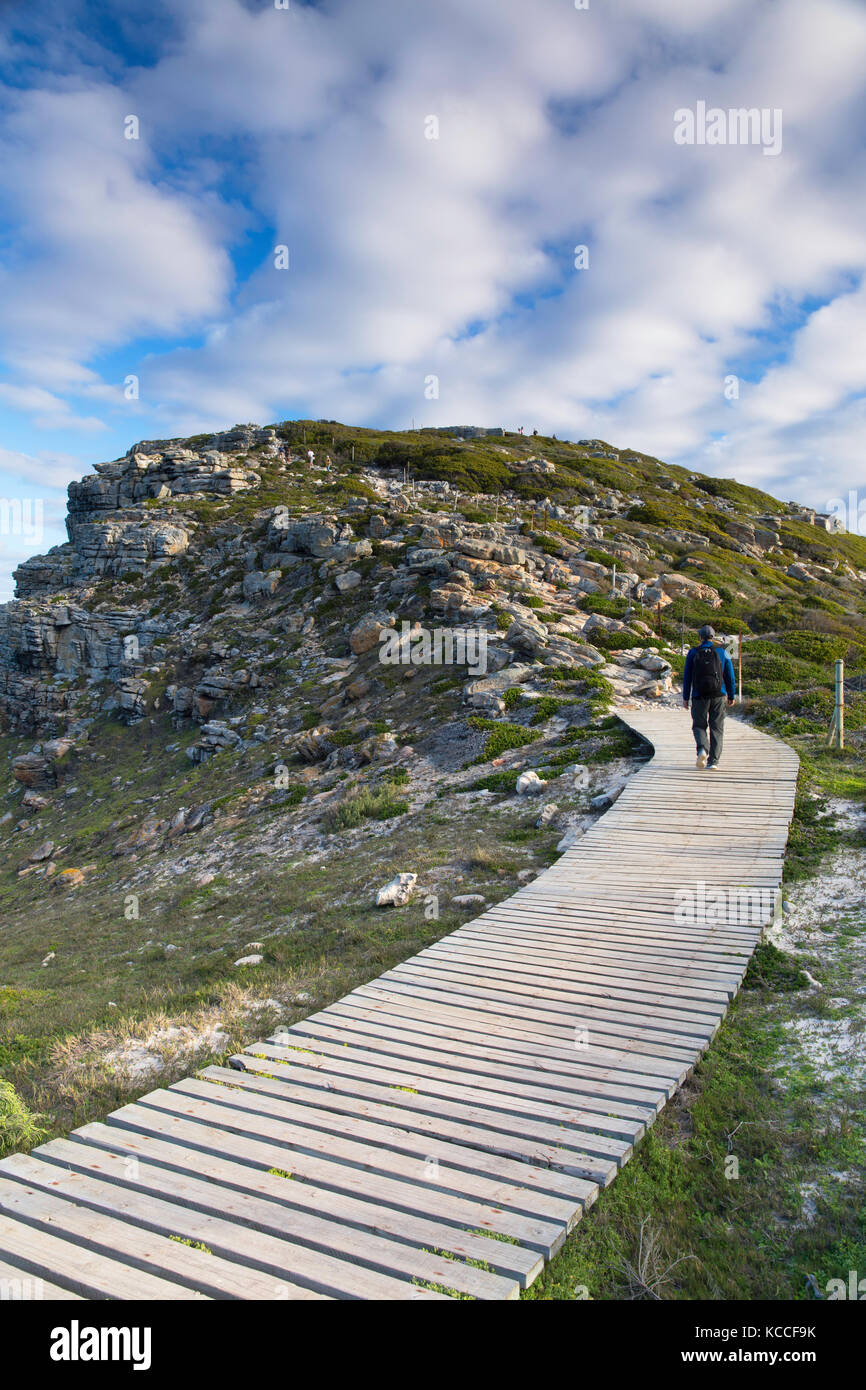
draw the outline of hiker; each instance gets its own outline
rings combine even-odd
[[[713,769],[718,766],[722,753],[726,705],[733,706],[735,689],[733,664],[726,650],[715,643],[716,632],[709,624],[699,630],[700,645],[690,649],[686,657],[683,679],[683,705],[688,710],[691,702],[692,726],[697,748],[697,768]]]

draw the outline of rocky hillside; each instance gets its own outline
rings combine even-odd
[[[866,539],[829,530],[827,519],[734,482],[703,477],[597,440],[576,443],[466,428],[386,434],[323,422],[297,422],[182,440],[145,441],[69,488],[68,542],[18,568],[16,600],[0,609],[0,723],[8,771],[0,805],[0,1061],[29,1106],[59,1126],[97,1112],[202,1052],[217,1052],[307,1010],[443,933],[542,868],[606,807],[644,752],[607,711],[613,699],[674,699],[683,636],[708,619],[720,633],[743,632],[745,713],[782,732],[823,733],[829,720],[833,659],[844,655],[852,678],[849,729],[856,743],[863,717],[858,672],[866,672]]]

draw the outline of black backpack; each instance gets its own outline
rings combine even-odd
[[[700,698],[712,698],[720,696],[723,692],[723,669],[721,657],[717,649],[712,646],[700,646],[695,651],[693,669],[693,691]]]

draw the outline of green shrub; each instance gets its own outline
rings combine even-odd
[[[31,1148],[43,1138],[46,1131],[42,1128],[40,1123],[43,1117],[30,1112],[10,1082],[0,1079],[0,1156]]]
[[[390,785],[399,786],[406,785],[410,780],[410,775],[408,771],[405,767],[396,767],[386,771],[383,780]]]
[[[350,791],[343,801],[327,813],[325,820],[328,830],[333,833],[360,825],[366,819],[385,820],[406,814],[409,808],[409,802],[395,798],[392,788],[386,784],[378,788],[364,787]]]
[[[811,631],[797,630],[781,634],[778,644],[792,656],[820,665],[832,665],[836,659],[846,657],[850,644],[847,638],[816,633]]]
[[[469,727],[489,733],[482,751],[473,761],[475,764],[490,761],[507,750],[520,747],[535,740],[538,736],[522,726],[507,722],[501,722],[476,716],[468,719]]]
[[[469,790],[475,791],[484,790],[500,793],[515,793],[517,773],[513,768],[509,770],[499,771],[488,774],[470,785]]]

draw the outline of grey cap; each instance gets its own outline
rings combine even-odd
[[[702,641],[705,641],[714,638],[716,635],[714,628],[708,624],[701,627],[698,634]]]

